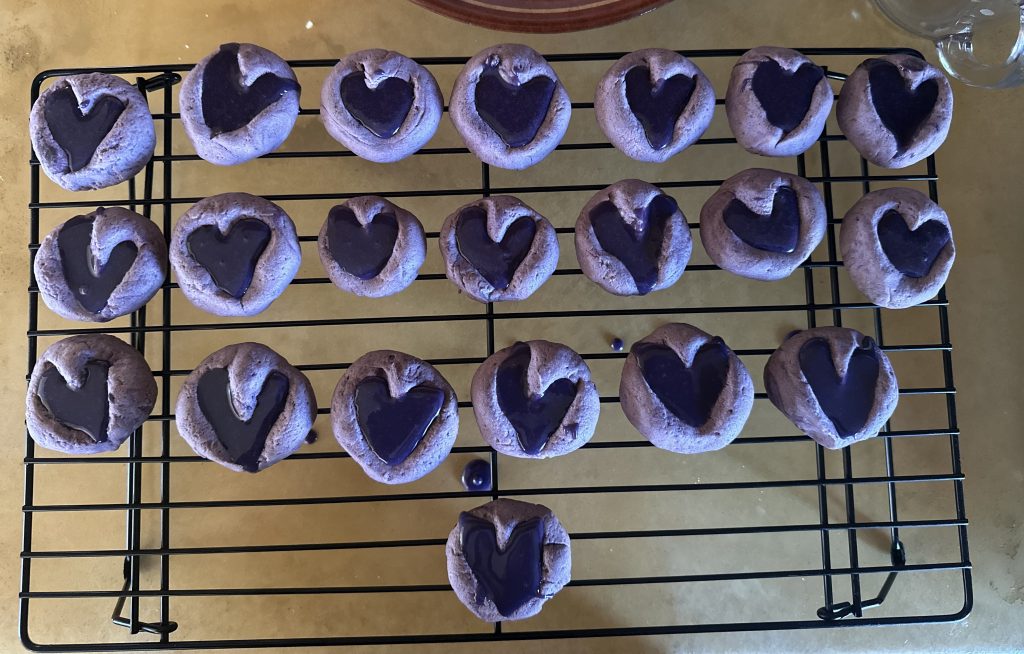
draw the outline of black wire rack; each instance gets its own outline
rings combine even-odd
[[[547,291],[523,303],[481,306],[460,298],[431,261],[406,295],[427,287],[449,299],[435,303],[348,303],[324,276],[299,276],[287,293],[320,292],[324,315],[270,310],[250,320],[218,320],[191,310],[170,278],[148,307],[106,326],[63,323],[42,309],[30,268],[27,360],[30,371],[42,347],[68,334],[104,332],[124,336],[148,358],[162,389],[156,412],[119,453],[79,458],[41,450],[26,438],[20,621],[21,642],[35,651],[101,651],[486,642],[942,622],[963,619],[973,606],[946,292],[914,309],[890,312],[863,301],[842,273],[836,243],[842,208],[873,187],[911,184],[939,199],[935,158],[905,171],[873,170],[830,124],[816,148],[793,159],[770,161],[745,155],[723,125],[721,105],[710,133],[674,161],[656,168],[630,162],[585,123],[593,103],[574,102],[573,130],[550,158],[571,157],[578,177],[554,183],[547,162],[519,174],[478,164],[450,130],[405,163],[378,168],[340,149],[318,128],[315,108],[305,108],[285,148],[245,166],[222,170],[197,159],[180,129],[175,86],[190,65],[103,68],[137,83],[151,104],[158,135],[158,152],[138,178],[103,192],[69,195],[41,178],[38,160],[31,158],[30,251],[33,259],[42,234],[78,209],[122,205],[155,220],[169,238],[174,218],[205,194],[244,189],[286,206],[299,225],[305,266],[319,270],[312,244],[327,208],[335,200],[373,193],[417,206],[432,242],[444,214],[474,197],[507,192],[549,209],[564,255]],[[458,378],[517,337],[568,342],[613,389],[624,354],[607,351],[606,322],[633,339],[671,320],[687,320],[723,334],[759,380],[759,369],[787,329],[844,323],[871,334],[890,357],[901,380],[901,406],[880,437],[836,453],[822,449],[775,415],[760,391],[745,434],[721,453],[684,457],[654,450],[622,421],[615,396],[603,393],[602,431],[581,451],[548,463],[502,458],[472,435],[470,402],[460,402],[462,430],[450,466],[475,457],[490,458],[493,489],[475,492],[462,490],[452,469],[440,469],[417,484],[394,488],[372,484],[328,437],[258,476],[233,475],[191,454],[173,434],[172,397],[194,361],[183,362],[180,343],[249,340],[291,344],[308,375],[323,375],[319,414],[327,415],[331,387],[348,363],[324,353],[317,335],[342,333],[399,345],[406,334],[429,330],[438,352],[414,352]],[[788,168],[817,184],[826,200],[830,229],[821,247],[788,282],[753,286],[696,256],[675,288],[644,298],[613,298],[586,281],[572,258],[572,222],[588,195],[625,176],[640,176],[678,195],[692,222],[704,198],[733,172],[756,165]],[[520,623],[479,624],[456,602],[444,576],[443,543],[458,511],[494,498],[511,496],[548,503],[570,529],[574,545],[574,579],[539,617]],[[588,96],[602,71],[625,52],[547,55],[576,98]],[[260,532],[233,542],[249,518],[287,510],[305,526],[339,521],[345,536],[313,541],[300,528],[285,539]],[[806,48],[837,82],[865,57],[912,49]],[[384,583],[353,573],[334,586],[325,554],[357,569],[371,556],[398,557]],[[739,50],[680,51],[704,67],[720,90]],[[295,485],[295,477],[315,477],[314,466],[326,466],[350,485],[333,494]],[[311,98],[335,60],[291,61]],[[468,57],[418,58],[445,84]],[[40,72],[30,89],[33,102],[48,80],[90,68]],[[276,190],[282,167],[318,180]],[[340,168],[328,184],[312,170],[343,165],[358,182],[349,191]],[[108,523],[125,534],[119,547],[91,535]],[[330,624],[302,622],[301,613],[333,610]],[[345,523],[338,512],[363,508],[377,517]],[[269,616],[227,628],[254,605]],[[100,489],[127,487],[123,501],[96,496]],[[293,630],[265,631],[278,614]],[[253,560],[248,574],[223,561]],[[437,611],[426,623],[409,618],[418,611]],[[782,509],[798,499],[808,514]],[[624,547],[636,555],[617,559]]]

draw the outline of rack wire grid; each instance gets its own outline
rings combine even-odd
[[[492,169],[470,155],[447,120],[429,147],[403,162],[379,167],[336,148],[307,106],[283,149],[242,166],[219,168],[197,159],[181,130],[174,86],[190,65],[105,68],[138,84],[148,95],[158,133],[157,153],[138,179],[103,191],[69,194],[40,179],[39,162],[31,158],[30,251],[34,257],[42,231],[98,205],[123,205],[154,219],[169,238],[174,218],[206,194],[246,189],[282,205],[296,221],[305,255],[299,276],[271,308],[253,319],[217,319],[193,309],[170,280],[145,309],[106,325],[65,323],[40,306],[34,280],[29,289],[28,366],[43,348],[65,335],[104,332],[128,338],[149,361],[161,388],[156,412],[120,452],[80,458],[39,450],[26,438],[20,626],[22,643],[37,652],[482,642],[941,622],[961,619],[971,611],[972,592],[945,290],[919,307],[893,312],[867,303],[846,277],[836,247],[840,217],[865,191],[895,184],[916,187],[938,199],[935,160],[899,172],[874,169],[856,154],[831,119],[816,148],[797,158],[769,160],[746,154],[731,137],[720,106],[705,138],[665,165],[640,164],[613,150],[597,129],[591,102],[573,102],[573,122],[564,143],[543,163],[519,173]],[[349,361],[374,348],[405,350],[436,364],[465,399],[474,368],[498,348],[532,337],[565,342],[588,361],[602,395],[602,418],[594,440],[572,455],[541,462],[500,457],[480,439],[468,402],[460,401],[460,439],[443,467],[413,484],[389,488],[368,480],[331,438],[327,416],[331,390]],[[804,175],[818,186],[827,202],[829,230],[820,248],[790,279],[767,284],[730,275],[710,263],[699,246],[681,282],[644,298],[614,298],[583,277],[573,256],[572,225],[588,195],[623,177],[647,179],[674,195],[695,228],[700,206],[723,180],[744,168],[767,165]],[[194,455],[174,433],[173,398],[189,370],[218,346],[257,339],[280,351],[312,379],[319,399],[318,440],[260,475],[234,474]],[[686,457],[651,448],[625,421],[614,394],[624,354],[608,351],[612,336],[635,341],[660,324],[681,319],[723,336],[751,370],[758,386],[754,411],[741,437],[722,451]],[[852,326],[874,337],[891,358],[901,384],[899,409],[879,437],[835,453],[817,446],[770,406],[760,385],[760,368],[789,330],[830,324]],[[498,497],[516,497],[549,505],[572,532],[574,579],[537,617],[518,623],[481,624],[459,604],[446,581],[443,544],[460,511]],[[473,198],[499,193],[519,196],[553,221],[560,237],[561,259],[554,277],[527,302],[479,305],[447,283],[435,243],[442,217]],[[398,296],[370,301],[343,294],[325,279],[314,248],[319,227],[334,201],[371,193],[386,196],[416,213],[428,227],[428,260],[415,284]],[[548,54],[574,99],[590,98],[601,73],[624,53]],[[836,84],[865,57],[913,50],[873,48],[806,48]],[[740,50],[686,51],[722,90]],[[468,493],[457,481],[463,465],[474,457],[490,458],[493,490]],[[334,60],[292,60],[309,104]],[[419,58],[448,89],[467,56]],[[33,101],[48,80],[90,68],[40,72],[30,89]]]

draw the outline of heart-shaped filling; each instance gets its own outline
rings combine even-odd
[[[659,150],[667,146],[672,140],[676,124],[690,100],[696,86],[695,78],[680,74],[659,81],[652,85],[650,68],[643,66],[638,66],[629,70],[624,76],[626,97],[629,107],[643,127],[647,139],[652,148]]]
[[[874,403],[880,364],[875,342],[869,337],[865,337],[860,346],[854,349],[850,357],[845,376],[840,377],[833,361],[829,342],[823,338],[811,338],[801,346],[798,357],[801,370],[822,410],[834,426],[839,436],[846,439],[862,430],[869,419]]]
[[[65,151],[68,161],[68,172],[76,172],[88,165],[99,146],[109,133],[126,107],[125,103],[113,95],[103,95],[92,101],[87,111],[83,112],[71,87],[66,84],[50,93],[44,107],[44,118],[55,141]]]
[[[213,136],[234,131],[247,125],[263,111],[290,93],[298,94],[301,86],[295,80],[278,76],[269,72],[261,75],[248,86],[244,85],[243,74],[238,63],[239,43],[222,44],[219,50],[207,63],[202,73],[201,99],[203,120]]]
[[[633,226],[627,225],[615,204],[609,200],[603,201],[593,208],[590,213],[591,225],[599,245],[609,254],[621,261],[635,282],[639,294],[644,295],[651,291],[659,278],[659,263],[668,219],[678,211],[678,205],[672,197],[662,194],[651,199]]]
[[[938,100],[939,86],[935,79],[929,79],[922,82],[915,89],[911,89],[896,65],[886,61],[876,59],[869,62],[869,90],[873,105],[882,123],[895,137],[900,151],[905,150],[913,144],[914,139],[920,128],[930,117]]]
[[[108,389],[108,374],[110,365],[107,361],[91,360],[85,364],[83,381],[79,389],[72,389],[56,367],[51,365],[40,376],[37,394],[40,401],[53,418],[67,427],[84,432],[96,443],[108,441],[109,400]]]
[[[804,120],[811,106],[816,88],[824,77],[824,70],[811,63],[803,63],[794,73],[784,69],[776,60],[768,59],[759,63],[752,78],[751,87],[766,114],[768,122],[787,134],[797,128]]]
[[[105,308],[112,292],[119,286],[137,258],[138,248],[133,241],[123,241],[114,246],[110,252],[107,261],[101,266],[92,253],[91,243],[95,219],[84,216],[77,216],[64,223],[58,234],[58,248],[65,281],[79,304],[87,311],[96,313]]]
[[[919,278],[926,276],[930,271],[936,259],[951,239],[949,231],[944,224],[935,220],[926,221],[913,230],[909,228],[904,218],[898,211],[890,209],[882,217],[877,226],[878,239],[883,251],[895,268],[908,277]]]
[[[555,81],[546,76],[537,76],[522,84],[511,84],[503,79],[497,66],[487,65],[480,74],[474,93],[476,111],[509,147],[521,147],[533,141],[545,119],[556,88]]]
[[[790,187],[783,186],[777,188],[774,196],[771,214],[767,216],[757,214],[738,198],[734,198],[727,206],[723,215],[725,223],[734,234],[749,246],[774,253],[792,253],[798,245],[800,229],[800,217],[797,193]]]
[[[711,419],[713,410],[727,382],[730,365],[729,350],[720,338],[716,337],[699,347],[688,367],[669,346],[650,343],[637,343],[631,350],[637,361],[646,383],[666,408],[678,418],[691,427],[699,428]]]
[[[445,394],[441,389],[423,384],[415,386],[399,397],[392,397],[386,378],[371,376],[360,381],[355,390],[354,401],[358,423],[363,436],[375,454],[388,465],[398,465],[408,458],[424,438],[430,426],[440,413],[445,401]]]
[[[345,76],[340,85],[340,96],[345,107],[356,120],[379,138],[390,138],[396,134],[404,122],[412,106],[414,98],[414,89],[412,84],[405,80],[397,77],[389,77],[379,82],[374,89],[367,86],[365,76],[362,72],[355,72]]]
[[[542,577],[542,552],[545,534],[543,521],[538,517],[521,522],[515,526],[503,549],[499,548],[495,527],[491,522],[464,512],[459,517],[463,555],[478,582],[478,586],[483,595],[491,600],[501,615],[509,616],[533,599],[539,596]]]
[[[219,289],[234,299],[240,299],[244,296],[252,281],[258,261],[271,239],[271,229],[266,223],[254,218],[241,218],[231,224],[227,233],[223,235],[215,225],[202,225],[188,235],[186,242],[189,255],[206,270]]]
[[[393,213],[378,213],[364,226],[352,210],[339,204],[331,209],[328,217],[327,238],[328,249],[341,269],[363,280],[372,279],[380,273],[393,256],[399,230],[397,218]]]
[[[479,207],[473,206],[462,210],[456,218],[455,233],[457,248],[459,252],[495,290],[503,290],[507,289],[520,265],[531,249],[537,229],[535,221],[529,216],[520,217],[508,225],[500,241],[496,242],[491,239],[487,230],[487,212]]]
[[[577,394],[577,385],[567,378],[561,378],[554,381],[539,395],[534,395],[529,392],[527,384],[527,373],[531,356],[530,346],[520,342],[499,366],[496,375],[496,394],[499,407],[514,428],[521,447],[527,454],[535,455],[541,452],[550,438],[560,427]]]

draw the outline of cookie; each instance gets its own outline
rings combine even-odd
[[[621,407],[629,422],[655,446],[673,452],[691,454],[721,449],[733,441],[740,433],[750,414],[754,399],[753,383],[745,365],[722,340],[688,324],[665,324],[633,345],[623,367],[619,391]]]
[[[454,390],[433,366],[411,355],[389,350],[368,352],[353,363],[335,388],[331,408],[331,423],[336,440],[373,480],[389,484],[399,484],[414,481],[434,470],[449,454],[457,436],[459,423],[457,399]]]
[[[218,165],[235,165],[267,154],[278,148],[286,139],[294,125],[299,112],[300,87],[290,66],[276,54],[253,44],[228,43],[201,60],[184,78],[179,97],[182,124],[198,155],[205,160]]]
[[[544,604],[569,582],[571,571],[571,551],[569,535],[552,511],[544,506],[502,498],[460,514],[458,522],[448,537],[446,551],[448,578],[458,598],[474,615],[486,622],[519,620],[531,617],[540,612]]]
[[[29,128],[33,149],[45,174],[62,188],[72,191],[104,188],[123,182],[139,173],[152,157],[155,146],[155,130],[147,101],[137,88],[119,77],[102,73],[89,73],[59,78],[38,96],[30,111]]]
[[[945,140],[952,120],[953,98],[951,86],[941,71],[919,57],[908,55],[890,55],[867,60],[858,66],[844,83],[837,105],[837,117],[840,128],[852,144],[867,161],[884,168],[903,168],[923,160],[935,152]]]
[[[655,186],[639,180],[629,179],[617,182],[595,194],[583,208],[575,224],[575,244],[577,258],[585,275],[610,293],[623,296],[643,295],[670,287],[682,276],[691,254],[692,243],[686,219],[674,199]]]
[[[890,188],[867,194],[851,208],[842,221],[840,244],[845,267],[857,288],[872,302],[883,307],[897,309],[913,306],[934,297],[945,283],[955,258],[955,249],[949,219],[945,211],[922,193],[908,188]]]
[[[29,433],[36,443],[44,448],[77,455],[115,451],[151,414],[157,395],[157,387],[153,374],[144,357],[136,350],[121,340],[105,334],[89,334],[69,337],[55,343],[46,349],[33,368],[26,398],[26,421]]]
[[[899,393],[897,381],[888,358],[873,339],[853,329],[838,327],[821,327],[792,333],[770,357],[764,371],[764,382],[769,400],[799,428],[818,443],[829,449],[839,449],[877,435],[896,408]]]
[[[447,277],[466,294],[481,302],[524,300],[536,291],[554,272],[558,263],[559,250],[556,231],[549,221],[517,198],[510,196],[490,196],[464,205],[445,219],[440,232],[439,244],[444,261]]]
[[[577,353],[563,345],[542,340],[515,343],[491,355],[475,372],[471,388],[474,414],[484,440],[500,453],[516,457],[542,459],[563,455],[576,450],[591,439],[597,424],[600,407],[600,398],[587,365]]]
[[[258,472],[289,456],[303,444],[313,425],[317,411],[316,399],[311,384],[304,374],[267,346],[249,342],[226,346],[206,357],[186,378],[177,399],[175,419],[179,433],[197,455],[237,472]]]
[[[730,178],[704,204],[700,217],[701,240],[710,258],[721,268],[744,277],[765,281],[779,280],[788,276],[811,255],[825,234],[827,223],[826,207],[817,187],[802,177],[788,173],[764,169],[748,169]]]
[[[671,50],[659,49],[645,49],[630,53],[617,61],[600,80],[595,97],[595,110],[598,124],[611,143],[629,157],[640,161],[661,163],[665,161],[697,141],[710,125],[715,109],[715,92],[710,81],[699,68],[688,59]]]
[[[284,291],[297,272],[301,261],[301,252],[294,224],[287,214],[278,206],[262,198],[243,193],[226,193],[203,199],[191,207],[177,222],[172,233],[170,248],[170,260],[182,292],[189,301],[200,309],[219,316],[250,316],[262,312]]]
[[[336,140],[362,158],[379,163],[398,161],[416,152],[432,138],[438,127],[443,109],[443,99],[435,79],[427,69],[399,53],[380,49],[369,49],[350,54],[339,61],[325,80],[321,90],[320,118],[329,134]]]
[[[450,117],[471,152],[486,163],[501,168],[518,170],[534,165],[553,151],[564,135],[568,126],[571,110],[569,96],[554,70],[541,55],[528,46],[516,44],[502,44],[487,48],[470,59],[457,77],[450,99]]]
[[[731,74],[726,100],[726,111],[730,126],[740,145],[750,152],[766,156],[782,157],[799,155],[809,149],[821,136],[833,103],[833,92],[823,69],[795,50],[768,46],[762,46],[748,51],[738,60]]]

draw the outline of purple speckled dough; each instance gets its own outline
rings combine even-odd
[[[328,220],[324,222],[319,234],[317,248],[322,263],[332,282],[341,289],[363,297],[382,297],[395,294],[407,288],[416,278],[419,270],[425,260],[426,248],[425,234],[421,223],[413,214],[378,196],[361,196],[344,202],[340,205],[351,209],[361,224],[365,225],[380,213],[391,213],[397,218],[398,232],[392,256],[377,276],[365,280],[342,269],[330,251],[328,244]]]
[[[837,117],[840,128],[852,144],[867,161],[884,168],[903,168],[925,159],[936,151],[946,139],[952,120],[953,96],[949,81],[940,70],[920,58],[910,55],[889,55],[865,61],[850,74],[844,84],[837,103]],[[883,123],[873,103],[870,85],[870,64],[877,60],[888,62],[896,66],[910,90],[916,90],[924,81],[933,80],[937,83],[937,98],[930,115],[919,127],[908,147],[901,148],[895,136]]]
[[[658,163],[666,161],[694,143],[706,131],[713,117],[715,106],[715,92],[710,81],[702,71],[688,59],[671,50],[659,49],[645,49],[630,53],[613,64],[599,82],[595,98],[595,113],[601,129],[615,147],[631,158],[641,161]],[[627,102],[625,76],[628,71],[638,66],[648,68],[656,85],[679,74],[695,79],[695,86],[688,102],[676,121],[671,141],[661,149],[653,148],[641,123]]]
[[[442,226],[439,237],[439,244],[444,261],[447,277],[470,297],[481,302],[514,301],[526,299],[545,283],[556,269],[559,253],[557,235],[554,228],[547,219],[515,197],[500,195],[483,198],[464,205],[448,216]],[[510,225],[522,217],[534,219],[536,230],[531,247],[515,272],[507,288],[499,290],[490,284],[480,273],[459,251],[456,238],[457,222],[462,212],[471,207],[478,207],[487,213],[487,232],[492,241],[498,242],[502,239]]]
[[[437,370],[428,363],[410,355],[390,350],[380,350],[367,353],[352,363],[335,388],[331,408],[331,423],[336,440],[373,480],[388,484],[401,484],[417,480],[434,470],[449,454],[457,437],[459,420],[457,396],[451,386]],[[420,442],[405,460],[390,466],[374,452],[363,434],[359,424],[355,402],[355,391],[360,382],[373,375],[386,378],[391,397],[400,397],[416,386],[424,385],[443,391],[444,399],[439,414],[433,419]]]
[[[121,78],[103,73],[89,73],[59,78],[40,95],[33,105],[30,115],[29,124],[32,146],[46,175],[62,188],[72,191],[104,188],[125,181],[140,172],[153,155],[155,144],[155,131],[148,104],[137,88]],[[72,172],[67,153],[55,140],[44,114],[46,104],[56,91],[69,86],[79,102],[79,107],[88,115],[94,103],[106,95],[114,96],[125,105],[121,114],[98,146],[87,165]]]
[[[571,112],[570,98],[554,70],[542,56],[530,47],[518,44],[501,44],[486,48],[468,61],[457,78],[452,91],[449,110],[451,118],[470,151],[483,161],[497,167],[516,170],[530,167],[543,159],[555,149],[567,130]],[[527,144],[516,147],[506,144],[499,135],[479,114],[476,107],[475,92],[481,73],[490,66],[496,66],[502,79],[511,85],[524,85],[536,77],[548,77],[555,82],[554,92],[546,115],[535,137]]]
[[[619,389],[621,406],[626,417],[641,434],[659,448],[678,453],[691,454],[717,450],[726,446],[738,436],[750,414],[754,399],[753,383],[745,365],[730,349],[728,353],[729,367],[723,387],[706,422],[697,428],[689,425],[672,412],[652,390],[645,379],[635,353],[631,351],[624,364]],[[686,323],[671,323],[662,326],[638,342],[662,345],[674,351],[685,365],[690,366],[696,352],[714,337]]]
[[[116,450],[149,416],[157,397],[157,386],[150,368],[142,355],[123,341],[105,334],[89,334],[69,337],[59,341],[47,348],[35,365],[30,379],[26,399],[26,421],[30,435],[42,447],[71,454],[94,454]],[[56,368],[71,389],[78,390],[81,386],[84,366],[91,361],[103,361],[109,363],[107,382],[109,407],[108,411],[107,440],[96,442],[83,431],[69,427],[56,419],[41,402],[38,395],[41,376],[49,369]]]
[[[146,304],[163,285],[167,263],[167,247],[161,230],[151,221],[138,214],[119,207],[101,207],[84,217],[93,218],[92,239],[86,246],[101,268],[106,264],[113,248],[124,241],[134,243],[137,248],[136,258],[116,288],[111,292],[106,305],[98,312],[89,311],[79,302],[66,280],[58,244],[58,237],[63,224],[49,233],[41,243],[34,262],[34,274],[43,300],[50,309],[62,317],[73,320],[103,322],[133,312]]]
[[[728,179],[705,203],[700,213],[700,230],[701,240],[710,258],[720,267],[735,274],[756,280],[771,281],[786,278],[809,257],[824,236],[827,225],[826,207],[817,187],[802,177],[785,172],[756,168],[743,171]],[[737,198],[753,212],[762,216],[771,216],[776,192],[781,187],[789,187],[796,193],[798,203],[800,222],[797,244],[793,252],[774,252],[754,247],[745,242],[732,231],[724,221],[724,210]]]
[[[320,118],[329,134],[340,143],[365,159],[380,163],[398,161],[416,152],[432,138],[439,124],[443,109],[443,99],[435,78],[427,69],[400,53],[379,49],[367,49],[350,54],[339,61],[325,80],[321,90]],[[342,80],[353,73],[363,73],[367,88],[376,89],[381,82],[390,78],[399,78],[413,85],[413,103],[399,129],[392,137],[381,138],[356,119],[345,106],[341,98],[340,87]]]
[[[551,510],[542,505],[501,498],[468,511],[470,515],[492,523],[495,527],[498,548],[504,548],[513,530],[519,523],[536,518],[540,518],[545,529],[542,548],[541,581],[537,596],[510,615],[502,615],[491,599],[481,592],[481,587],[463,552],[461,526],[458,522],[448,537],[445,551],[447,562],[448,578],[458,598],[474,615],[486,622],[521,620],[538,614],[545,603],[563,588],[571,579],[571,547],[568,533]]]
[[[667,195],[657,187],[641,180],[627,179],[615,183],[596,193],[582,209],[575,226],[575,245],[577,258],[583,271],[589,278],[607,291],[616,295],[628,296],[641,294],[633,277],[621,261],[604,250],[598,241],[591,222],[591,211],[602,202],[609,201],[615,205],[628,227],[633,228],[652,199],[659,195]],[[670,287],[682,276],[692,251],[692,241],[688,224],[681,210],[677,210],[667,221],[657,264],[657,280],[650,291],[661,290]]]
[[[237,418],[247,421],[252,418],[261,391],[268,376],[273,372],[285,376],[288,381],[288,389],[283,408],[267,435],[264,447],[257,461],[257,471],[263,470],[293,453],[303,444],[313,425],[317,411],[317,403],[312,386],[305,375],[272,349],[259,343],[247,342],[227,346],[207,356],[186,378],[177,399],[175,414],[177,428],[180,434],[196,454],[236,472],[242,472],[246,470],[234,461],[200,408],[197,389],[200,378],[211,369],[222,368],[228,371],[230,403]]]
[[[560,379],[569,379],[576,386],[576,395],[559,426],[538,454],[532,455],[524,451],[515,429],[500,407],[496,390],[496,376],[499,368],[519,344],[507,347],[488,357],[474,374],[471,389],[474,413],[484,440],[498,452],[515,457],[543,459],[563,455],[576,450],[590,440],[596,427],[600,410],[600,398],[595,385],[592,381],[589,368],[581,357],[567,346],[542,340],[534,340],[523,343],[530,348],[530,360],[527,375],[528,389],[531,397],[542,395],[552,383]]]
[[[827,79],[823,77],[814,89],[809,108],[801,123],[787,133],[781,128],[769,122],[766,111],[752,89],[754,75],[762,62],[773,60],[786,72],[793,73],[805,64],[814,64],[811,60],[795,50],[769,46],[761,46],[748,51],[738,60],[731,74],[726,100],[726,110],[730,126],[740,145],[750,152],[766,156],[780,157],[795,156],[808,150],[821,135],[833,103],[833,91]]]
[[[262,312],[282,293],[297,273],[301,260],[301,252],[294,224],[290,218],[279,206],[262,198],[244,193],[226,193],[205,198],[193,205],[177,222],[172,233],[170,249],[170,260],[182,292],[191,303],[203,310],[219,316],[250,316]],[[238,300],[219,289],[208,271],[189,254],[187,238],[196,229],[205,225],[216,226],[222,234],[227,233],[235,221],[246,218],[257,219],[270,227],[271,237],[256,265],[251,283],[243,296]]]
[[[203,76],[206,65],[220,51],[215,51],[198,62],[183,80],[179,97],[182,124],[198,155],[206,161],[220,165],[233,165],[245,162],[276,150],[287,138],[294,125],[299,112],[299,92],[288,93],[262,111],[246,125],[229,132],[214,134],[204,121],[202,103]],[[250,86],[261,76],[268,73],[295,81],[296,76],[288,64],[275,53],[253,44],[240,43],[237,58],[243,86]]]
[[[769,400],[800,429],[818,443],[829,449],[840,449],[856,442],[876,436],[895,411],[899,394],[898,384],[888,357],[876,346],[879,366],[874,399],[867,422],[860,431],[846,438],[841,436],[830,418],[824,413],[801,368],[799,356],[802,347],[807,341],[817,338],[824,339],[829,345],[835,370],[841,377],[845,377],[851,354],[863,343],[866,337],[856,330],[839,327],[820,327],[792,333],[769,358],[764,370],[764,382]]]
[[[907,188],[891,188],[868,193],[851,208],[842,221],[840,237],[840,245],[845,267],[857,288],[872,302],[880,306],[893,309],[910,307],[932,298],[945,283],[955,258],[955,248],[948,216],[944,210],[921,192]],[[944,225],[950,236],[949,240],[939,253],[926,276],[917,278],[906,275],[896,268],[883,251],[878,234],[878,223],[889,210],[896,210],[905,220],[909,229],[914,230],[931,220]]]

